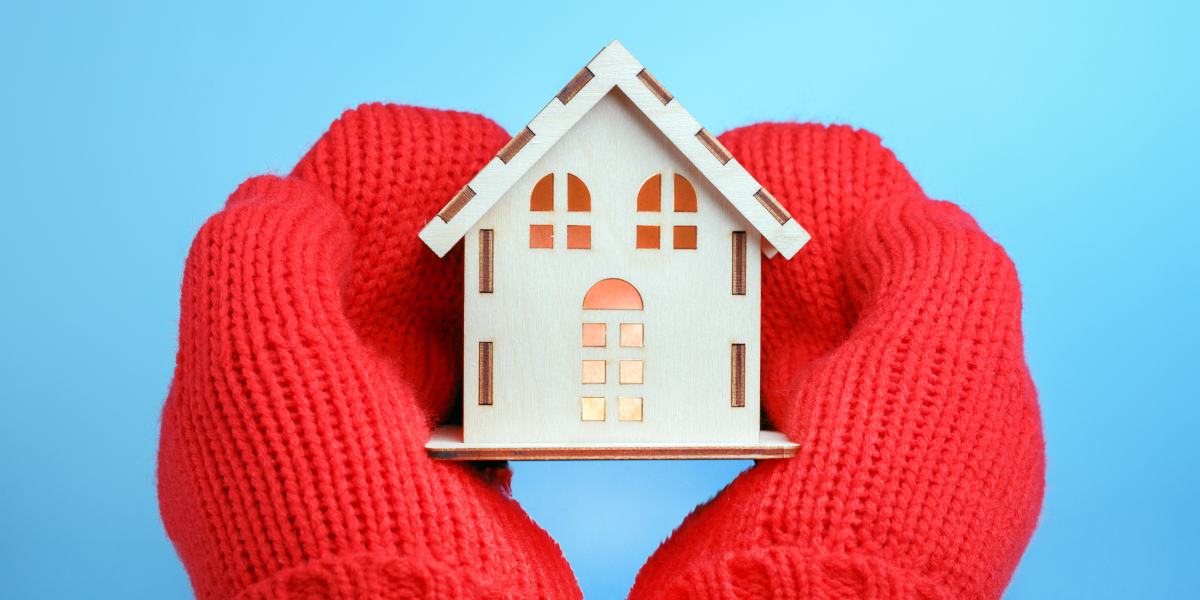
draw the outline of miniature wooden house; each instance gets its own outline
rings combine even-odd
[[[788,442],[759,440],[760,263],[764,252],[791,258],[810,237],[796,222],[618,41],[599,53],[420,233],[421,240],[442,257],[461,239],[465,240],[464,411],[461,439],[449,442],[468,448],[751,448]],[[520,458],[502,453],[442,455],[451,458]],[[580,457],[578,453],[553,456],[544,452],[528,458]],[[752,452],[730,452],[724,455],[766,457]]]

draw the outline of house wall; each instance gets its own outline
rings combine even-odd
[[[761,236],[619,90],[614,88],[524,175],[465,236],[464,439],[469,443],[752,443],[758,440]],[[584,311],[583,296],[594,283],[607,278],[621,278],[638,288],[645,306],[643,311]],[[494,294],[479,294],[479,229],[494,231]],[[747,231],[747,294],[732,296],[732,231]],[[493,405],[478,405],[478,342],[493,342]],[[731,407],[731,346],[734,342],[746,345],[746,406]],[[664,174],[662,212],[635,212],[640,185],[657,172]],[[673,172],[687,176],[696,190],[699,210],[693,214],[672,211]],[[551,171],[555,174],[555,211],[530,212],[529,197],[535,183]],[[591,193],[591,212],[567,212],[567,172],[582,178]],[[618,359],[643,359],[644,384],[618,385]],[[644,323],[645,339],[643,348],[618,348],[619,323]],[[607,323],[607,348],[584,348],[581,334],[583,322]],[[618,421],[617,396],[643,397],[643,421]],[[606,384],[583,384],[581,370],[584,359],[608,359]],[[554,249],[529,249],[529,224],[553,224]],[[673,225],[697,225],[697,250],[672,250]],[[567,249],[566,225],[591,225],[591,250]],[[636,225],[661,225],[661,249],[636,249]],[[605,396],[606,420],[581,421],[581,397]]]

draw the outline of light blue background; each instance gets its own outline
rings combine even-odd
[[[245,176],[287,171],[343,110],[366,101],[389,101],[482,112],[515,132],[602,46],[617,37],[713,132],[766,119],[847,123],[879,133],[932,196],[963,205],[1011,253],[1024,284],[1027,357],[1041,394],[1048,447],[1048,484],[1041,524],[1006,598],[1196,598],[1200,552],[1200,445],[1197,434],[1200,184],[1200,10],[1186,3],[998,3],[990,8],[946,4],[692,4],[684,10],[611,0],[607,11],[560,2],[522,9],[500,1],[442,8],[346,3],[335,9],[295,5],[125,3],[105,7],[51,3],[0,7],[0,596],[7,598],[186,598],[191,589],[158,518],[154,484],[157,420],[173,366],[181,268],[194,232]],[[515,495],[561,544],[590,600],[623,597],[641,563],[691,508],[731,480],[748,462],[515,463]]]

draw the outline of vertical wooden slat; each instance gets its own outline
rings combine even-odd
[[[732,370],[732,384],[731,405],[734,407],[745,407],[745,344],[732,344],[731,368]]]
[[[479,399],[478,403],[481,405],[493,405],[492,368],[492,342],[479,342]]]
[[[493,293],[493,230],[489,229],[481,229],[479,232],[479,293]]]
[[[746,232],[742,231],[734,231],[733,235],[732,250],[733,254],[732,259],[732,295],[746,295]]]

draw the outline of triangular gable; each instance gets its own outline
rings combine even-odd
[[[617,40],[605,48],[516,136],[428,223],[418,236],[439,256],[444,256],[467,232],[538,160],[616,85],[628,97],[766,239],[780,254],[789,259],[810,239],[809,235],[771,195],[733,158],[731,154],[682,107]]]

